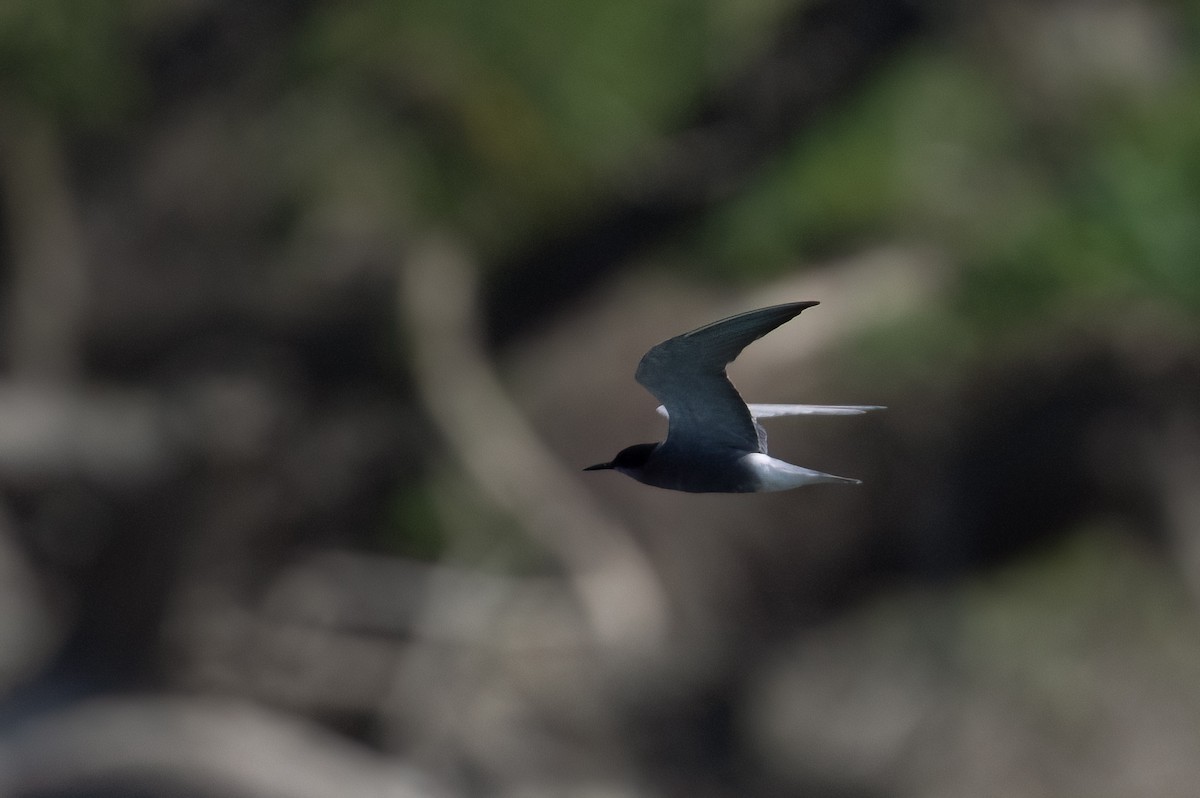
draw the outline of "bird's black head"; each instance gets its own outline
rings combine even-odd
[[[638,471],[644,466],[651,454],[657,447],[658,443],[646,443],[630,446],[620,451],[611,462],[594,465],[583,469],[587,471],[609,469],[614,469],[625,472]]]

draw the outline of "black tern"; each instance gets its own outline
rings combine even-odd
[[[587,467],[585,471],[613,469],[648,485],[686,492],[773,492],[822,483],[860,484],[860,480],[819,472],[785,462],[767,455],[767,437],[758,419],[798,415],[852,415],[884,408],[872,405],[843,406],[811,405],[746,404],[726,375],[726,367],[748,345],[819,302],[807,301],[777,305],[734,315],[667,340],[651,348],[640,361],[634,378],[663,404],[657,410],[668,418],[668,434],[663,442],[632,445],[620,451],[612,461]]]

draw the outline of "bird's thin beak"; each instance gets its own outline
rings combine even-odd
[[[611,463],[602,463],[587,467],[582,470],[589,471],[611,469],[614,467]]]

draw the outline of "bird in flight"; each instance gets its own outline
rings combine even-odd
[[[819,483],[861,484],[859,480],[811,470],[768,456],[766,431],[758,424],[759,419],[799,415],[853,415],[884,408],[871,405],[844,406],[783,404],[746,404],[726,375],[726,367],[745,347],[816,304],[816,300],[776,305],[731,316],[669,339],[651,348],[641,359],[634,378],[662,403],[657,412],[668,417],[668,434],[663,442],[638,444],[622,449],[612,461],[591,466],[584,471],[613,469],[651,486],[687,492],[773,492]]]

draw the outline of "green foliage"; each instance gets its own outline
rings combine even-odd
[[[313,17],[297,45],[298,64],[327,90],[360,98],[349,111],[368,119],[374,114],[421,133],[405,141],[414,164],[409,189],[441,224],[450,224],[473,238],[486,254],[495,254],[559,225],[611,191],[613,176],[646,158],[679,127],[701,93],[714,81],[713,64],[727,64],[787,7],[771,0],[671,0],[655,3],[620,0],[603,3],[558,3],[544,0],[486,3],[469,0],[411,0],[401,3],[380,1],[327,7]]]
[[[534,0],[492,3],[475,0],[370,0],[351,4],[315,4],[271,63],[279,95],[229,124],[245,131],[255,171],[246,181],[277,181],[297,251],[323,252],[310,243],[330,227],[345,238],[439,226],[466,237],[488,263],[589,212],[643,163],[653,162],[704,97],[770,44],[774,24],[799,5],[781,0],[624,0],[579,4]],[[880,70],[867,86],[845,97],[768,162],[735,197],[713,209],[667,258],[720,281],[751,282],[794,269],[804,261],[851,253],[878,241],[914,241],[937,249],[957,267],[943,313],[962,317],[951,324],[986,336],[1048,316],[1140,296],[1200,313],[1200,58],[1188,43],[1200,40],[1200,16],[1187,4],[1165,6],[1178,37],[1174,59],[1146,92],[1109,86],[1057,108],[1045,102],[1005,57],[968,48],[965,36],[928,39]],[[126,118],[149,80],[136,56],[163,24],[196,24],[196,19],[143,0],[12,0],[0,6],[0,97],[48,110],[64,127],[105,125]]]
[[[1127,268],[1141,290],[1186,304],[1192,311],[1200,311],[1200,225],[1196,224],[1200,200],[1200,65],[1195,66],[1192,77],[1150,105],[1123,108],[1124,112],[1098,118],[1104,126],[1087,162],[1094,191],[1080,194],[1080,215],[1086,214],[1094,223],[1095,238]]]
[[[385,535],[381,543],[388,553],[424,561],[436,561],[445,554],[450,544],[443,531],[436,508],[428,490],[421,486],[412,485],[401,489],[393,499],[391,517],[383,529]]]
[[[979,226],[977,216],[999,201],[995,193],[1012,179],[993,179],[1007,169],[1017,133],[997,87],[969,66],[938,52],[918,52],[912,54],[844,108],[817,123],[763,171],[743,195],[717,211],[701,234],[700,243],[717,273],[734,279],[754,279],[792,267],[797,257],[822,255],[886,235],[938,234],[963,235],[963,224]]]
[[[312,21],[302,45],[302,60],[335,91],[374,91],[354,113],[411,113],[425,133],[412,157],[424,166],[414,190],[422,196],[442,198],[435,206],[443,222],[454,223],[484,242],[500,243],[551,223],[598,191],[604,174],[650,137],[667,132],[702,83],[703,19],[691,2],[574,4],[529,0],[500,4],[417,0],[406,3],[381,2],[331,7]]]
[[[0,7],[0,92],[30,105],[47,110],[64,121],[86,125],[103,125],[119,119],[137,98],[141,89],[141,80],[131,59],[126,4],[114,0],[6,0]]]
[[[1193,314],[1200,310],[1200,149],[1200,63],[1192,62],[1152,94],[1136,99],[1110,93],[1084,100],[1070,114],[1014,102],[1007,75],[983,71],[977,60],[951,51],[914,51],[853,102],[808,131],[737,199],[717,210],[695,239],[696,258],[723,280],[749,281],[796,268],[797,261],[857,250],[873,238],[937,242],[959,266],[947,308],[986,339],[1046,316],[1065,316],[1139,296],[1174,305]],[[918,332],[903,339],[932,339]]]

